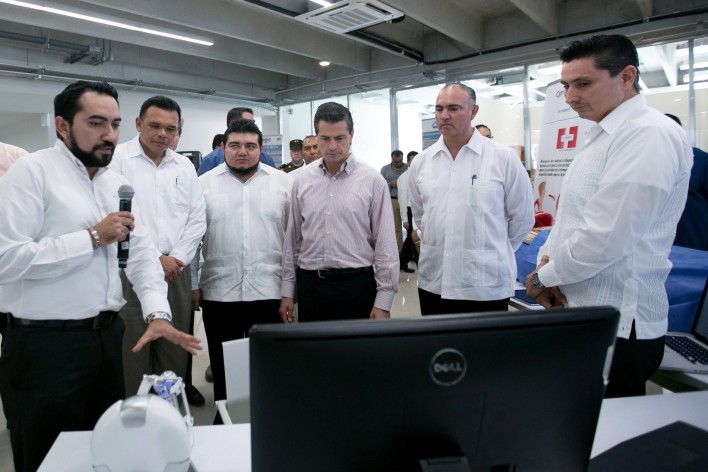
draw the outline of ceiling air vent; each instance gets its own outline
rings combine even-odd
[[[336,3],[328,7],[316,10],[297,16],[296,19],[329,31],[341,34],[356,30],[402,17],[404,13],[388,6],[381,2],[373,0],[365,1],[344,0]]]

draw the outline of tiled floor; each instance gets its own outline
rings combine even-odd
[[[195,318],[195,333],[203,341],[204,349],[193,361],[193,383],[205,397],[207,403],[201,407],[191,407],[191,411],[195,425],[207,425],[213,422],[215,409],[212,384],[207,383],[203,375],[209,363],[205,334],[200,311]],[[400,272],[399,291],[395,297],[392,309],[392,317],[413,316],[420,316],[420,311],[417,292],[417,272],[409,274],[404,272]],[[15,472],[12,463],[12,455],[10,444],[9,432],[5,427],[5,415],[0,401],[0,472]]]

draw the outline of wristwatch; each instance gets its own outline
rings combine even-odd
[[[531,277],[530,281],[533,286],[539,289],[545,289],[546,287],[541,282],[538,276],[538,272],[535,272]]]
[[[172,316],[168,313],[160,311],[155,311],[157,312],[150,313],[145,319],[146,323],[149,324],[153,321],[158,319],[162,319],[168,321],[171,325],[172,323]]]
[[[97,230],[93,226],[88,229],[90,233],[93,240],[93,248],[95,249],[101,246],[100,237],[100,236]]]

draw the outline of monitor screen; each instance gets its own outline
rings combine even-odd
[[[250,333],[251,428],[252,465],[254,471],[513,471],[586,470],[590,454],[616,334],[619,313],[611,307],[530,312],[511,312],[386,320],[368,320],[255,326]]]

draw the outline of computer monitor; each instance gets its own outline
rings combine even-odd
[[[614,308],[588,308],[532,312],[505,312],[476,315],[450,315],[413,319],[367,320],[255,326],[250,332],[251,439],[253,471],[292,471],[581,471],[587,468],[615,340],[619,314]]]

